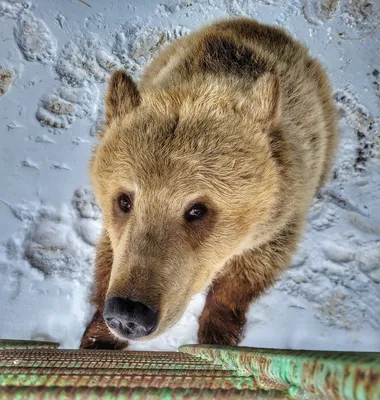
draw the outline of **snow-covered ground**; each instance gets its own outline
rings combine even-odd
[[[87,165],[97,126],[102,120],[102,95],[107,77],[113,69],[122,66],[136,78],[164,44],[218,17],[244,15],[285,27],[308,45],[312,54],[320,59],[328,69],[341,113],[342,138],[332,181],[314,203],[309,215],[308,228],[290,269],[269,293],[251,307],[243,345],[264,347],[380,351],[380,10],[380,0],[187,0],[183,1],[117,0],[37,0],[33,2],[18,0],[0,1],[0,323],[0,338],[41,339],[57,341],[65,348],[76,348],[93,311],[87,300],[90,287],[95,242],[101,229],[101,215],[88,185]],[[180,322],[166,334],[154,341],[131,344],[135,349],[174,349],[181,344],[196,342],[197,318],[203,307],[204,293],[196,296]]]

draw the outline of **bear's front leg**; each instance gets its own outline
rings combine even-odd
[[[120,341],[113,335],[111,333],[105,323],[103,316],[103,310],[111,272],[113,260],[113,255],[110,241],[107,234],[104,230],[97,246],[95,266],[94,291],[91,299],[93,303],[97,308],[92,320],[86,329],[83,335],[80,346],[81,349],[101,349],[118,350],[126,348],[128,344],[126,341]]]
[[[213,283],[207,296],[205,306],[199,321],[198,340],[199,344],[208,344],[232,346],[238,345],[242,338],[243,329],[246,322],[246,313],[252,301],[258,298],[264,291],[270,287],[283,269],[288,265],[295,250],[300,230],[300,226],[296,224],[277,235],[276,239],[256,249],[246,251],[243,255],[235,257],[226,265],[221,273]]]
[[[105,323],[101,311],[97,310],[91,322],[86,329],[81,340],[80,349],[87,349],[120,350],[124,349],[128,346],[128,342],[119,340],[113,335],[111,333]]]
[[[199,321],[198,340],[199,344],[211,344],[218,345],[235,346],[240,342],[244,326],[246,322],[246,312],[252,300],[255,296],[254,290],[244,277],[243,274],[236,274],[235,268],[228,268],[228,270],[213,283],[208,293],[205,306]],[[239,264],[238,259],[233,264]]]

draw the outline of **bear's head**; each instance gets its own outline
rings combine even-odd
[[[122,71],[117,71],[111,77],[106,98],[106,123],[100,134],[100,142],[94,152],[90,167],[93,188],[104,217],[104,228],[112,247],[113,262],[103,315],[112,333],[122,339],[153,338],[172,326],[181,316],[193,295],[205,289],[227,264],[230,259],[264,240],[267,227],[279,208],[281,166],[285,161],[279,156],[277,136],[281,134],[281,99],[278,79],[272,74],[264,74],[249,85],[221,79],[217,82],[211,77],[203,77],[181,86],[178,90],[150,88],[140,90],[129,76]]]

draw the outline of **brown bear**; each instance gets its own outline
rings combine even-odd
[[[205,307],[200,318],[198,337],[200,344],[237,345],[241,337],[249,304],[270,287],[289,263],[296,249],[313,196],[328,177],[338,139],[335,110],[327,77],[319,63],[309,55],[305,47],[280,28],[268,26],[249,19],[233,19],[217,22],[171,44],[149,66],[138,85],[121,69],[112,75],[106,97],[106,122],[90,164],[90,172],[94,191],[104,216],[104,230],[97,248],[93,301],[97,310],[82,339],[81,347],[120,349],[127,346],[127,340],[141,340],[155,337],[174,325],[181,316],[192,296],[209,286]]]

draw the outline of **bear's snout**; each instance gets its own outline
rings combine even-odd
[[[133,339],[143,337],[149,335],[153,330],[156,325],[157,319],[157,312],[144,304],[124,298],[115,296],[110,298],[106,301],[103,316],[108,327],[126,339]]]

